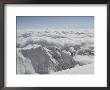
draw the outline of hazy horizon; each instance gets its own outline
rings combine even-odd
[[[46,28],[61,28],[59,29],[63,28],[61,29],[66,28],[70,28],[85,29],[94,29],[94,16],[16,16],[16,22],[17,30],[22,30],[31,29]]]

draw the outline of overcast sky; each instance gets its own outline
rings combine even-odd
[[[93,29],[94,27],[94,16],[17,16],[16,19],[17,30],[27,29],[31,29],[44,28],[77,28],[81,29],[79,28],[84,29]]]

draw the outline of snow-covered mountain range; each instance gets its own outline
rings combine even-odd
[[[32,29],[26,30],[17,30],[17,45],[16,43],[17,51],[17,58],[16,62],[17,68],[17,74],[62,74],[60,73],[72,74],[76,73],[81,74],[83,73],[88,74],[93,74],[94,68],[94,32],[93,30],[77,29],[59,29],[45,28],[47,29],[42,29],[30,30]]]

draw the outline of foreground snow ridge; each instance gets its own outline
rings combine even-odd
[[[53,73],[55,74],[93,74],[94,73],[94,69],[92,68],[94,68],[94,64],[92,63],[93,64],[89,64],[82,66],[78,66],[74,68],[69,69],[60,71],[58,72]]]
[[[93,74],[94,72],[94,37],[93,30],[78,30],[80,31],[74,30],[64,30],[66,29],[60,30],[52,30],[48,29],[48,30],[43,29],[43,30],[21,30],[17,31],[17,63],[16,61],[17,67],[17,74]]]

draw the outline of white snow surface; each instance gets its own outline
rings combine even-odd
[[[94,73],[94,69],[92,68],[94,68],[94,64],[92,63],[93,64],[89,64],[82,66],[77,66],[74,68],[69,69],[56,72],[53,74],[93,74]]]

